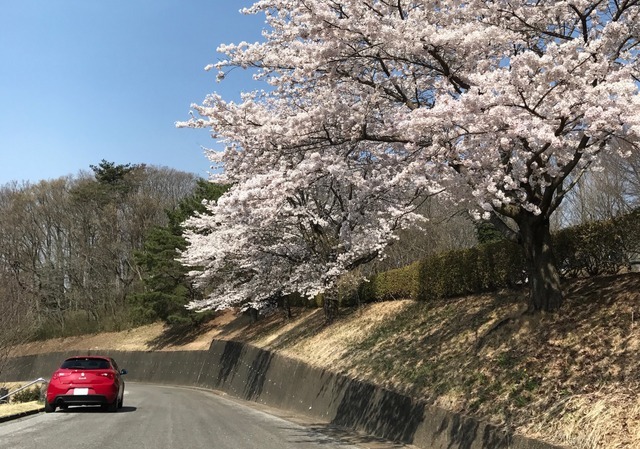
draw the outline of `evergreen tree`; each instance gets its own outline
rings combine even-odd
[[[180,251],[186,249],[186,241],[182,235],[181,223],[196,212],[204,212],[203,200],[216,200],[227,190],[225,186],[214,184],[204,180],[199,180],[194,194],[181,202],[175,210],[166,211],[169,222],[167,226],[153,228],[146,237],[143,251],[136,253],[135,260],[139,267],[145,288],[144,293],[134,295],[132,299],[137,323],[146,323],[161,320],[173,326],[199,324],[208,316],[185,309],[186,304],[199,298],[201,294],[186,277],[188,269],[176,260]]]

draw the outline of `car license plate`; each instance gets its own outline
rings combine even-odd
[[[75,388],[74,391],[74,395],[88,395],[88,388]]]

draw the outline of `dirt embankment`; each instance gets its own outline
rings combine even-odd
[[[365,380],[371,381],[455,411],[460,411],[533,437],[579,449],[640,448],[640,402],[636,393],[640,384],[640,328],[640,273],[576,281],[566,286],[566,303],[557,314],[526,315],[524,292],[504,292],[423,303],[400,301],[371,304],[343,311],[336,323],[326,326],[320,310],[298,309],[290,320],[277,313],[253,323],[246,317],[231,311],[220,314],[201,328],[182,332],[172,332],[158,323],[119,333],[111,333],[38,342],[16,348],[15,355],[65,350],[195,350],[208,348],[212,339],[232,339],[246,342]]]

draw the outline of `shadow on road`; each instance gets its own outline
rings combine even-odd
[[[305,429],[298,429],[292,436],[292,442],[299,444],[315,443],[318,444],[335,444],[336,442],[347,447],[353,447],[353,445],[363,445],[371,449],[418,449],[414,446],[365,435],[351,431],[339,428],[329,424],[317,423],[306,426]]]
[[[58,412],[63,413],[107,413],[99,406],[72,406],[66,409],[62,409]],[[124,406],[115,413],[126,413],[135,412],[137,409],[137,407],[129,406]]]

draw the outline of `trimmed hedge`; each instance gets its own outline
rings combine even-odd
[[[419,295],[420,283],[420,275],[421,261],[417,261],[407,266],[380,273],[374,276],[369,280],[360,284],[358,291],[358,295],[361,302],[369,302],[373,300],[381,300],[413,299],[417,299]]]
[[[360,285],[359,294],[360,300],[364,302],[400,299],[426,300],[435,298],[456,296],[466,294],[487,291],[493,291],[504,287],[515,288],[524,283],[526,279],[524,260],[520,247],[510,242],[504,241],[477,246],[469,249],[448,252],[423,259],[407,266],[378,274]]]
[[[554,249],[557,261],[563,277],[573,277],[592,276],[617,273],[623,268],[629,266],[630,259],[637,256],[640,252],[640,209],[629,214],[612,220],[589,223],[564,230],[554,235]]]
[[[512,242],[502,241],[473,247],[469,249],[453,251],[425,259],[420,263],[419,288],[418,300],[424,300],[497,290],[501,288],[515,288],[524,283],[526,279],[525,264],[521,248]]]
[[[400,299],[429,300],[498,290],[504,288],[519,288],[527,283],[527,268],[522,248],[517,244],[504,240],[477,246],[469,249],[452,251],[428,257],[404,267],[377,274],[359,286],[357,294],[360,302],[367,302]],[[613,220],[589,223],[560,231],[552,236],[555,255],[561,275],[566,278],[616,273],[629,266],[630,258],[640,256],[640,209],[632,213]]]

